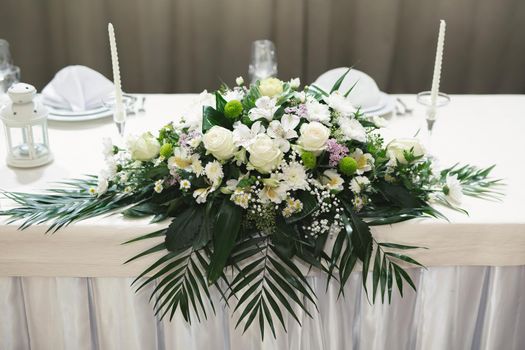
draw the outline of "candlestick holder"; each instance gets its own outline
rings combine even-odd
[[[119,134],[123,139],[125,132],[125,123],[128,115],[133,114],[134,108],[137,102],[137,97],[127,94],[123,94],[123,106],[122,111],[117,110],[116,102],[114,93],[113,92],[106,96],[102,100],[102,104],[107,108],[113,112],[113,119],[117,128]]]
[[[432,103],[431,92],[429,91],[425,91],[417,94],[417,102],[422,105],[426,107],[426,112],[425,117],[427,129],[427,135],[425,145],[427,156],[430,158],[435,158],[432,154],[432,134],[434,125],[437,119],[437,112],[438,108],[444,107],[450,103],[450,96],[444,93],[439,92],[436,98],[435,104]]]
[[[439,92],[437,96],[435,105],[434,107],[432,103],[431,92],[429,91],[425,91],[417,94],[417,102],[422,105],[426,107],[426,113],[427,129],[430,136],[433,130],[434,125],[436,120],[437,113],[437,109],[445,106],[450,103],[450,96],[444,93]]]

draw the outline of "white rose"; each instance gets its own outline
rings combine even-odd
[[[388,144],[387,149],[388,154],[391,159],[396,159],[399,163],[406,164],[409,162],[405,159],[404,152],[411,152],[416,157],[422,156],[425,154],[425,150],[422,144],[416,139],[410,139],[396,139]]]
[[[300,136],[298,140],[298,143],[304,150],[313,152],[318,154],[326,148],[326,143],[330,136],[330,130],[322,124],[318,122],[310,122],[310,123],[302,125],[300,131]]]
[[[280,164],[283,155],[277,143],[266,134],[258,134],[253,143],[249,145],[248,150],[250,154],[249,159],[251,165],[258,171],[262,173],[269,173]]]
[[[242,76],[240,76],[236,78],[236,84],[240,86],[244,84],[244,80]]]
[[[218,126],[213,126],[203,137],[203,143],[206,150],[210,153],[216,158],[220,160],[226,160],[232,157],[237,150],[234,144],[233,139],[233,135],[231,131],[225,128]]]
[[[272,77],[264,79],[260,82],[259,89],[261,95],[271,97],[281,94],[283,91],[283,82],[280,80],[276,78]]]
[[[130,153],[133,160],[140,161],[147,161],[152,159],[156,157],[159,153],[160,149],[160,145],[158,141],[151,133],[148,132],[143,134],[139,137],[133,136],[127,139],[127,147]]]

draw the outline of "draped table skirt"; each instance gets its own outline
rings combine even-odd
[[[428,269],[410,269],[409,272],[418,289],[417,293],[405,288],[403,299],[395,290],[391,304],[370,304],[361,285],[361,272],[354,272],[345,290],[345,297],[338,298],[338,285],[331,282],[326,291],[326,277],[308,277],[318,297],[319,314],[312,309],[312,318],[298,311],[302,327],[289,315],[286,320],[287,334],[279,325],[275,339],[267,328],[262,342],[258,328],[253,326],[243,336],[241,326],[235,330],[236,320],[220,300],[218,293],[214,293],[216,316],[210,310],[208,319],[199,322],[195,319],[190,327],[177,311],[171,323],[167,318],[161,321],[154,315],[149,297],[153,285],[136,293],[130,287],[132,278],[12,277],[0,277],[0,349],[66,350],[145,349],[197,349],[298,349],[327,350],[346,349],[487,349],[525,349],[525,266],[491,267],[432,267]]]

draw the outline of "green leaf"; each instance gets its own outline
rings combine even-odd
[[[345,218],[346,215],[350,220],[352,231],[351,233],[347,233],[351,236],[351,240],[356,254],[364,263],[365,258],[367,254],[371,257],[372,245],[372,237],[369,226],[360,218],[356,214],[351,207],[346,201],[342,201],[347,211],[343,215],[343,220],[347,220]]]
[[[232,203],[229,199],[225,198],[219,210],[214,226],[215,233],[213,239],[214,250],[210,259],[210,263],[208,269],[208,280],[209,284],[215,283],[222,273],[225,265],[233,248],[240,229],[242,214],[242,208]]]
[[[404,187],[400,185],[393,184],[383,181],[378,181],[376,185],[377,188],[384,197],[387,200],[393,204],[398,206],[402,208],[419,208],[427,205],[426,203],[411,193]]]
[[[381,272],[381,268],[380,251],[378,248],[375,253],[375,257],[373,271],[373,287],[372,298],[372,302],[375,302],[376,294],[380,276]]]
[[[404,245],[392,243],[388,243],[382,242],[383,243],[379,243],[379,246],[389,248],[391,248],[403,250],[418,249],[426,249],[428,248],[415,246]]]
[[[387,270],[386,261],[386,257],[387,256],[383,255],[381,270],[380,275],[381,296],[382,303],[384,303],[385,290],[386,286],[388,269]]]
[[[412,288],[415,292],[416,291],[416,287],[411,278],[405,270],[398,265],[394,263],[393,264],[394,268],[407,282]]]
[[[179,215],[173,219],[167,230],[166,238],[165,241],[167,249],[175,252],[184,250],[192,246],[194,240],[201,228],[203,220],[204,207],[199,205],[194,205],[189,207]]]
[[[206,132],[214,126],[220,126],[228,129],[232,129],[232,122],[227,118],[223,114],[212,107],[208,106],[203,106],[203,119],[202,130],[204,134]]]
[[[224,109],[227,102],[220,93],[221,92],[217,91],[215,93],[216,107],[217,111],[223,114],[224,114]]]
[[[148,216],[155,215],[162,212],[160,205],[150,202],[145,202],[138,204],[131,207],[122,212],[123,215],[127,217],[136,218]]]
[[[416,265],[421,267],[426,268],[426,267],[417,261],[405,255],[391,252],[384,253],[389,256],[394,257],[401,260],[411,264]]]
[[[347,68],[349,69],[335,82],[330,91],[330,93],[332,93],[338,90],[344,80],[344,79],[349,72],[350,72],[351,68]]]

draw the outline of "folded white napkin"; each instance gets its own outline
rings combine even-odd
[[[346,76],[339,89],[340,92],[345,93],[353,86],[355,86],[347,97],[354,106],[363,108],[365,109],[377,106],[381,101],[381,93],[375,81],[370,76],[363,72],[355,69],[352,69]],[[314,84],[326,91],[330,91],[335,82],[349,69],[345,67],[337,68],[324,73],[318,77]]]
[[[113,83],[97,71],[85,66],[75,65],[77,66],[68,66],[60,70],[42,91],[43,99],[44,103],[55,108],[76,111],[85,111],[95,109],[102,106],[102,99],[115,89]]]

